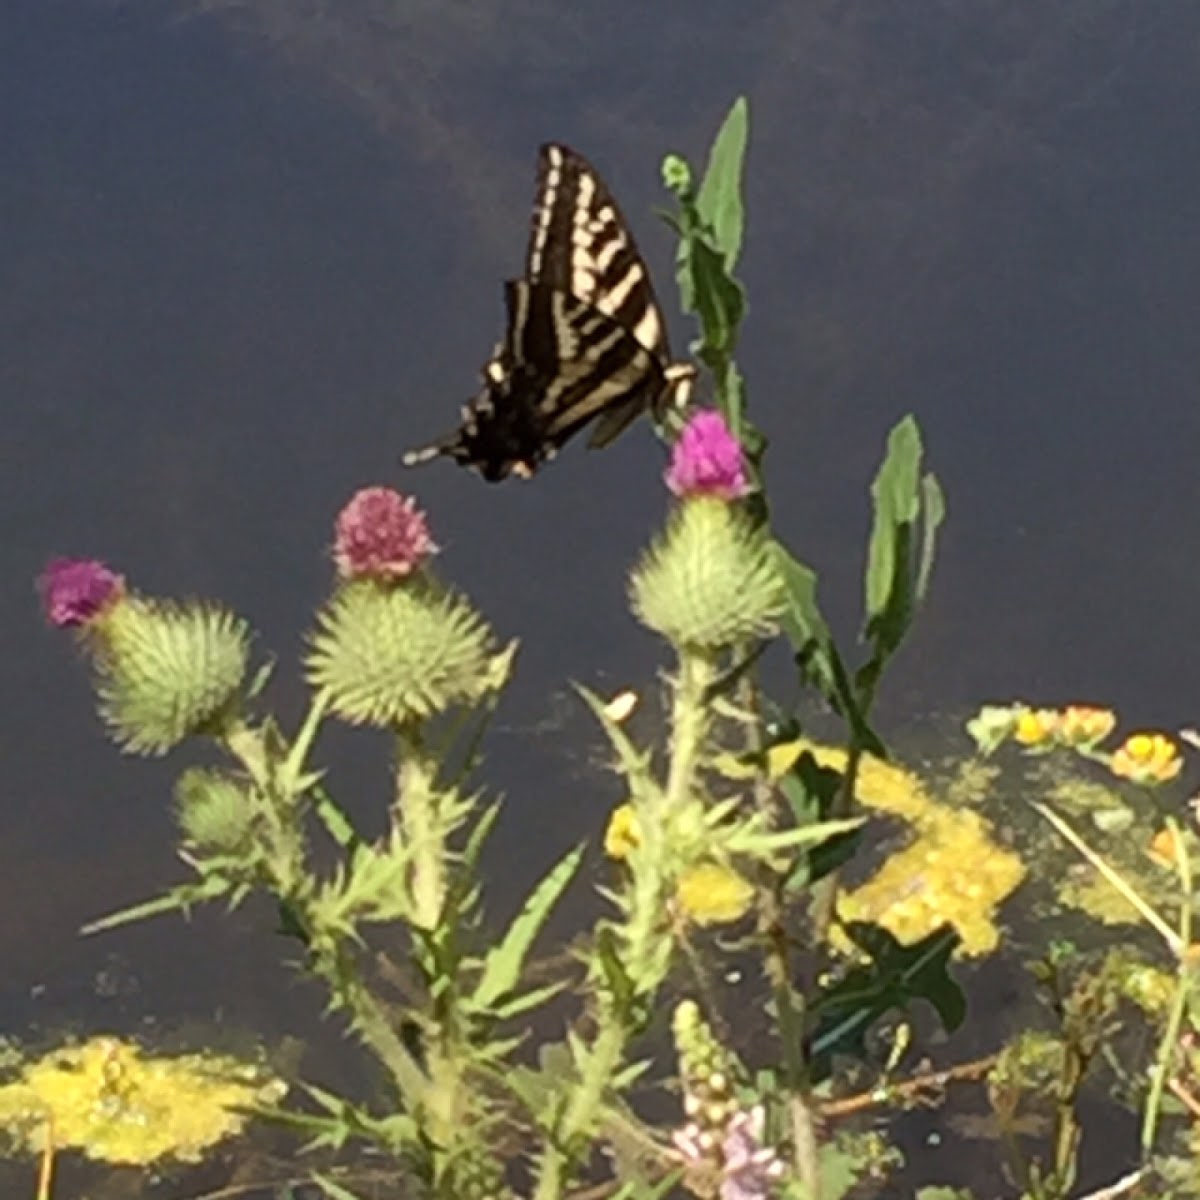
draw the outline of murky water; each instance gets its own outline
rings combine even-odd
[[[401,482],[429,507],[445,568],[524,649],[492,746],[492,781],[510,797],[492,852],[501,907],[575,837],[603,826],[610,781],[585,769],[600,740],[563,696],[571,678],[605,687],[651,681],[660,658],[625,610],[623,573],[663,512],[659,449],[643,433],[595,456],[574,447],[531,485],[491,487],[446,465],[401,480],[396,455],[452,421],[501,327],[501,281],[519,266],[536,144],[550,137],[575,143],[608,174],[673,311],[669,238],[654,222],[658,161],[667,149],[699,156],[734,94],[751,97],[750,223],[744,266],[753,308],[743,353],[757,419],[770,436],[775,507],[797,550],[824,574],[824,599],[842,629],[855,623],[867,485],[892,420],[914,410],[951,507],[932,603],[884,698],[893,726],[1007,696],[1104,699],[1143,723],[1187,721],[1200,686],[1188,655],[1200,587],[1190,552],[1199,502],[1199,240],[1194,233],[1200,103],[1200,11],[1185,5],[934,6],[916,13],[874,0],[810,5],[704,3],[623,22],[538,0],[492,7],[354,0],[304,7],[264,0],[185,7],[9,0],[0,22],[0,390],[5,406],[1,628],[11,688],[0,740],[9,785],[3,825],[0,1010],[8,1027],[134,1024],[148,1010],[293,1030],[311,1016],[310,998],[279,971],[261,912],[185,930],[167,921],[80,944],[78,925],[179,878],[169,845],[169,766],[121,760],[104,742],[65,639],[41,630],[30,582],[50,553],[103,555],[145,591],[219,595],[250,617],[281,661],[275,695],[290,720],[303,702],[293,665],[310,612],[330,583],[325,551],[335,510],[362,483]],[[366,820],[386,802],[381,760],[358,739],[332,739],[335,782]],[[113,970],[126,982],[112,995],[95,982]]]

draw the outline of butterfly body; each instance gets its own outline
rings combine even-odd
[[[406,466],[445,456],[495,482],[511,475],[529,477],[578,431],[595,421],[590,444],[605,446],[644,410],[657,409],[684,389],[694,373],[690,366],[671,363],[664,324],[645,265],[610,192],[586,161],[564,145],[546,144],[540,150],[538,188],[523,278],[505,283],[506,326],[504,338],[483,370],[483,387],[464,409],[460,428],[437,441],[403,456]]]

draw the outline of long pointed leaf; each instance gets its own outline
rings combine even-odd
[[[702,219],[711,231],[715,247],[721,253],[726,271],[733,271],[739,255],[744,231],[744,209],[742,197],[742,177],[748,133],[749,110],[746,98],[742,96],[735,100],[712,145],[705,174],[696,198],[696,205]]]
[[[489,1008],[515,989],[531,946],[563,892],[572,880],[582,860],[584,847],[577,847],[556,864],[537,886],[510,925],[499,945],[488,952],[481,977],[472,997],[472,1003],[482,1008]]]

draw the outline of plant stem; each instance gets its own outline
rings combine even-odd
[[[419,728],[406,724],[397,734],[399,760],[396,775],[396,795],[392,814],[412,857],[412,874],[410,884],[413,923],[422,930],[430,931],[436,928],[442,918],[446,886],[446,853],[444,824],[440,818],[434,781],[436,766],[427,755]]]

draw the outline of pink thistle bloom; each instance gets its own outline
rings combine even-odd
[[[665,477],[668,488],[677,496],[709,495],[726,500],[737,499],[747,494],[750,488],[742,447],[730,430],[722,414],[713,409],[701,409],[692,416],[675,443]]]
[[[124,594],[124,579],[98,560],[58,558],[49,563],[36,583],[48,622],[59,629],[89,624]]]
[[[339,575],[345,579],[363,577],[390,580],[406,577],[418,569],[437,548],[430,537],[426,517],[413,500],[385,486],[360,489],[345,506],[337,518],[333,556]]]

